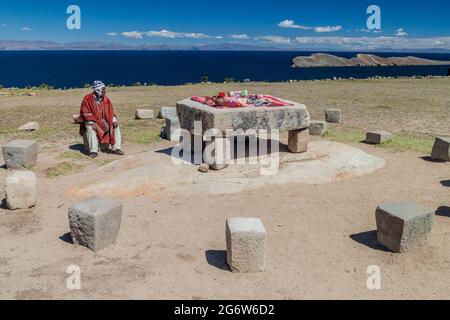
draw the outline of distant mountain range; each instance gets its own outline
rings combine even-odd
[[[363,66],[416,66],[439,65],[450,65],[450,61],[442,61],[419,58],[414,56],[402,57],[387,57],[385,58],[370,54],[358,54],[354,57],[349,59],[340,57],[334,55],[322,53],[316,53],[309,56],[300,56],[293,59],[293,67],[301,68],[318,67],[340,67]]]
[[[160,51],[166,50],[213,51],[213,50],[220,51],[316,51],[337,52],[343,50],[338,50],[331,48],[326,48],[319,50],[311,50],[306,48],[290,47],[280,47],[268,45],[253,45],[234,43],[211,44],[191,45],[169,45],[165,44],[157,45],[144,44],[135,46],[112,42],[107,43],[94,41],[88,42],[80,42],[62,43],[47,41],[27,41],[5,40],[0,40],[0,51],[11,50],[100,50],[137,50]],[[448,49],[431,48],[429,49],[415,49],[413,53],[450,53]],[[376,52],[410,52],[413,50],[402,50],[387,48],[376,49]]]
[[[26,41],[0,40],[0,50],[147,50],[151,51],[172,50],[223,50],[242,51],[246,50],[251,51],[261,51],[265,50],[272,51],[278,51],[283,49],[271,46],[264,46],[248,45],[233,43],[214,44],[192,45],[142,45],[134,46],[110,42],[112,43],[94,42],[83,42],[61,43],[46,41]]]

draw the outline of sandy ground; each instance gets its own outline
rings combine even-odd
[[[98,161],[80,160],[84,165],[83,173],[49,179],[45,171],[61,161],[57,156],[75,146],[65,140],[40,143],[39,163],[34,170],[39,175],[39,203],[35,209],[12,213],[0,207],[0,299],[113,299],[117,298],[184,299],[352,299],[400,298],[450,299],[450,177],[449,164],[428,161],[425,154],[414,152],[395,152],[362,144],[352,145],[387,161],[385,167],[373,174],[330,183],[314,185],[294,183],[224,195],[169,193],[158,191],[124,198],[123,220],[117,243],[96,254],[84,248],[72,245],[68,236],[67,210],[76,200],[66,191],[84,182],[85,176],[116,157],[102,154]],[[407,254],[392,254],[376,244],[374,213],[377,205],[385,201],[413,200],[436,210],[435,225],[427,244]],[[267,271],[260,274],[233,274],[225,268],[225,219],[236,216],[261,218],[268,232]],[[66,288],[67,266],[80,265],[82,290],[71,291]],[[367,268],[372,265],[381,266],[382,290],[367,290]],[[172,146],[170,142],[162,141],[147,145],[126,143],[124,148],[128,155]],[[427,127],[435,127],[446,119],[435,118]],[[0,168],[0,182],[5,178],[6,170]],[[14,110],[13,106],[2,104],[2,109]],[[448,95],[435,99],[448,100]],[[415,119],[421,124],[420,113]],[[64,110],[70,115],[73,110]]]

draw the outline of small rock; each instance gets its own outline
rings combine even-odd
[[[34,131],[39,129],[40,127],[39,123],[35,122],[31,122],[24,125],[19,128],[19,131]]]
[[[210,165],[206,163],[204,163],[200,165],[198,169],[199,172],[204,173],[208,173],[210,168]]]

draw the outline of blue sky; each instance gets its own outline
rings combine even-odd
[[[363,0],[341,1],[323,0],[319,1],[303,0],[290,1],[280,0],[275,1],[235,0],[222,1],[186,0],[144,1],[131,0],[89,1],[82,0],[66,1],[43,0],[37,1],[24,0],[3,2],[0,12],[0,40],[44,40],[61,42],[88,41],[117,42],[136,45],[143,44],[194,44],[236,42],[247,44],[266,44],[291,47],[310,48],[325,46],[347,49],[362,47],[393,46],[418,48],[423,47],[450,48],[450,2],[441,0],[416,1],[392,0],[367,1]],[[381,8],[382,31],[376,32],[367,32],[366,21],[369,16],[366,12],[367,7],[374,4]],[[66,29],[67,7],[74,4],[81,8],[81,30],[70,30]]]

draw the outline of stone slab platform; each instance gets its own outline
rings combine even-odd
[[[268,130],[277,129],[281,131],[287,131],[304,129],[309,127],[310,123],[310,115],[305,105],[283,99],[283,101],[293,104],[292,106],[274,107],[250,107],[222,109],[212,107],[193,101],[190,98],[177,102],[177,112],[180,122],[181,128],[188,130],[194,135],[194,121],[202,121],[202,127],[203,133],[209,129],[215,128],[224,132],[229,129],[236,130],[241,129],[245,131],[250,129],[259,130]]]

